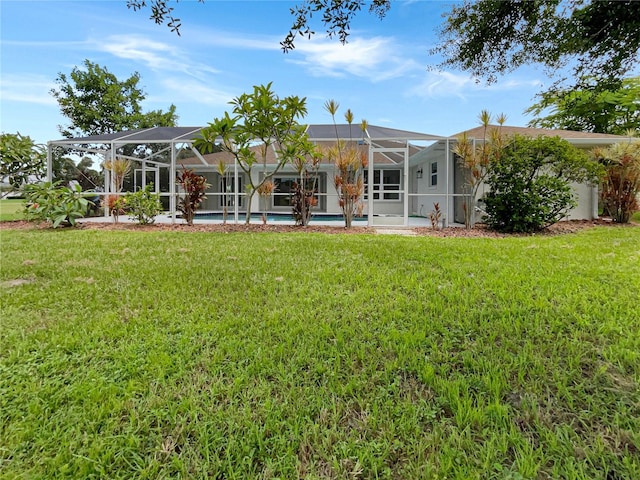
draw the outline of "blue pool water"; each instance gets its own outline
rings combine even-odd
[[[340,214],[319,214],[317,213],[312,216],[311,221],[321,221],[325,222],[328,221],[343,222],[345,218]],[[294,222],[293,215],[289,213],[267,213],[267,221],[283,221]],[[202,220],[223,220],[223,213],[195,213],[195,219]],[[251,219],[257,221],[262,221],[262,214],[258,213],[252,213]],[[355,222],[366,222],[367,218],[365,214],[363,217],[356,217],[352,220]],[[227,221],[233,220],[233,214],[231,211],[227,216]],[[243,211],[238,217],[244,221],[245,215]]]

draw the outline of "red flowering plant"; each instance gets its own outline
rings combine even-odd
[[[178,209],[182,214],[188,225],[193,225],[193,221],[196,211],[199,207],[206,197],[205,194],[207,189],[210,185],[206,181],[206,177],[197,174],[191,169],[185,169],[183,165],[183,171],[178,173],[176,181],[183,191],[184,195],[178,202]]]

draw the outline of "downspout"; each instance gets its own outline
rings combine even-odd
[[[446,204],[444,224],[445,228],[449,226],[450,212],[450,204],[451,200],[450,193],[450,164],[451,160],[450,155],[450,148],[449,139],[447,138],[445,142],[445,161],[446,193]]]
[[[371,141],[368,144],[368,173],[367,190],[368,192],[367,223],[369,227],[373,227],[373,193],[372,184],[374,177],[374,164],[373,166],[374,158]]]
[[[597,183],[596,185],[595,185],[591,188],[592,200],[592,211],[591,218],[592,220],[600,218],[599,217],[599,204],[598,206],[599,200],[599,191]]]
[[[46,175],[46,181],[48,182],[52,182],[53,180],[53,171],[52,159],[53,155],[52,154],[52,146],[51,141],[47,142]]]
[[[169,179],[169,192],[170,196],[169,207],[171,219],[171,223],[174,224],[176,215],[176,166],[175,143],[171,141],[171,157]]]
[[[234,220],[235,224],[239,224],[239,188],[238,167],[238,159],[234,154]],[[235,149],[235,144],[233,148]]]
[[[404,152],[404,196],[403,194],[404,200],[403,224],[406,228],[409,224],[408,220],[409,210],[409,157],[408,153],[409,149],[408,144],[408,140],[406,140]]]

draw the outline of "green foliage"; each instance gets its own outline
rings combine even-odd
[[[145,98],[145,93],[138,85],[141,77],[137,72],[122,82],[105,68],[86,59],[82,68],[74,67],[69,76],[59,72],[56,82],[58,86],[50,92],[58,102],[63,116],[70,120],[70,124],[65,127],[60,127],[61,134],[68,138],[104,134],[131,129],[155,126],[174,126],[177,118],[174,105],[171,105],[168,112],[156,111],[143,113],[140,104]]]
[[[83,189],[84,190],[91,190],[103,184],[104,180],[103,175],[96,170],[91,168],[93,164],[93,160],[88,157],[83,157],[76,166],[77,172],[76,179]]]
[[[162,212],[162,207],[159,194],[153,193],[153,184],[147,184],[144,189],[140,189],[133,193],[127,193],[124,198],[126,209],[131,219],[136,221],[140,224],[153,224],[156,216]]]
[[[193,225],[193,221],[196,211],[204,200],[206,191],[210,185],[206,183],[206,178],[197,174],[191,169],[185,169],[183,165],[183,171],[177,174],[177,184],[181,187],[184,192],[184,197],[180,198],[178,202],[178,209],[183,215],[188,225]]]
[[[335,116],[339,108],[339,104],[333,100],[328,100],[325,104],[325,110],[331,115],[335,130],[336,143],[326,151],[328,159],[334,163],[334,184],[338,197],[339,205],[343,213],[346,228],[351,228],[353,216],[362,216],[364,205],[363,201],[364,191],[364,171],[369,163],[366,151],[360,148],[352,138],[347,142],[339,138]],[[345,119],[351,128],[354,117],[351,110],[347,109],[345,113]],[[361,120],[360,129],[363,135],[367,127],[366,120]]]
[[[479,139],[470,139],[465,132],[458,138],[453,150],[463,168],[465,179],[465,196],[463,201],[465,228],[470,229],[475,225],[475,207],[479,188],[484,182],[488,173],[489,164],[494,161],[499,160],[502,150],[504,139],[501,129],[506,121],[506,115],[500,114],[496,119],[498,126],[491,126],[492,116],[487,110],[482,110],[478,117],[483,128],[483,137]]]
[[[295,19],[286,37],[281,43],[283,51],[287,52],[295,48],[294,42],[297,36],[305,36],[309,38],[315,34],[309,25],[313,16],[319,17],[318,13],[321,13],[323,24],[329,37],[337,36],[342,44],[346,43],[350,28],[350,23],[353,18],[365,5],[369,3],[369,13],[376,15],[379,19],[383,19],[391,6],[390,0],[373,0],[368,2],[361,0],[344,0],[340,1],[324,0],[304,0],[303,2],[290,10]]]
[[[250,223],[251,213],[251,205],[253,197],[263,184],[270,182],[273,176],[287,163],[298,157],[306,155],[310,145],[304,126],[297,122],[307,114],[306,99],[295,96],[289,96],[281,99],[273,91],[271,82],[266,85],[254,86],[253,93],[240,95],[231,102],[233,106],[232,117],[227,111],[222,118],[217,118],[201,131],[201,137],[194,140],[194,147],[201,151],[209,153],[217,149],[231,153],[236,159],[240,168],[246,173],[248,182],[247,187],[246,223]],[[267,166],[267,154],[271,149],[275,149],[277,163]],[[256,181],[252,174],[254,166],[261,166],[260,180]],[[222,143],[217,142],[222,138]]]
[[[638,199],[640,192],[640,141],[636,140],[630,142],[618,143],[604,149],[597,149],[593,152],[595,157],[604,167],[605,173],[601,185],[601,198],[606,212],[610,215],[614,222],[621,223],[628,223],[634,212],[640,210]]]
[[[292,214],[295,221],[296,225],[307,226],[311,220],[313,207],[317,206],[318,202],[317,194],[318,182],[318,173],[323,157],[319,149],[314,145],[305,137],[300,137],[298,144],[290,144],[283,149],[283,154],[287,157],[297,173],[297,179],[292,186],[293,192],[290,200],[292,208]]]
[[[491,228],[505,232],[534,232],[545,228],[560,220],[567,214],[568,210],[576,205],[570,182],[596,182],[600,172],[597,163],[590,161],[585,153],[558,137],[539,137],[534,139],[516,135],[506,140],[499,158],[489,163],[486,182],[490,189],[485,198],[487,218],[486,222]]]
[[[85,216],[91,202],[85,198],[80,186],[69,187],[61,186],[59,182],[43,182],[36,184],[29,184],[25,186],[25,218],[31,221],[52,223],[53,228],[70,225],[75,227],[77,219]]]
[[[582,88],[562,89],[554,89],[538,94],[539,101],[530,107],[526,112],[538,117],[529,122],[530,126],[537,127],[623,135],[629,130],[640,131],[640,104],[638,100],[640,96],[640,77],[623,79],[620,88],[612,90],[608,89],[603,90],[596,84],[589,85],[586,78]]]
[[[127,8],[135,10],[133,11],[143,10],[149,7],[151,13],[150,18],[157,24],[162,24],[166,23],[172,32],[176,32],[180,36],[180,28],[181,26],[180,19],[173,16],[174,8],[168,4],[170,4],[171,0],[127,0]],[[197,0],[201,3],[204,3],[204,0]],[[179,0],[175,0],[177,4]]]
[[[492,82],[500,75],[511,71],[523,65],[536,64],[542,65],[551,73],[559,71],[568,64],[574,65],[574,77],[577,82],[587,74],[603,88],[619,84],[620,80],[635,68],[640,47],[640,3],[632,0],[616,1],[551,0],[511,2],[489,0],[467,0],[462,4],[453,6],[441,30],[441,42],[431,53],[445,56],[440,68],[455,67]]]
[[[303,234],[80,230],[72,231],[2,229],[0,361],[0,477],[8,479],[303,479],[640,479],[639,431],[640,379],[640,263],[638,259],[640,227],[613,227],[562,235],[492,239]]]
[[[31,179],[40,180],[45,174],[45,166],[46,154],[44,148],[40,145],[35,144],[33,140],[28,136],[24,136],[19,133],[13,134],[2,133],[0,136],[0,180],[6,181],[10,184],[13,191],[17,190]]]
[[[586,74],[592,75],[600,85],[614,85],[635,68],[640,47],[640,2],[633,0],[605,1],[574,0],[499,1],[493,0],[466,0],[461,4],[454,4],[449,12],[442,16],[447,19],[441,29],[441,42],[430,52],[445,59],[438,67],[461,69],[492,82],[500,75],[511,71],[523,65],[540,64],[551,73],[560,71],[569,64],[574,66],[574,78],[579,79]],[[285,52],[292,50],[297,36],[310,38],[314,33],[313,20],[318,20],[330,38],[337,37],[342,43],[346,43],[353,18],[368,6],[368,12],[383,20],[392,4],[390,0],[303,0],[289,11],[295,20],[281,46]],[[128,7],[137,10],[149,7],[151,11],[150,18],[159,24],[167,23],[171,30],[179,33],[180,20],[174,17],[170,0],[127,0]]]

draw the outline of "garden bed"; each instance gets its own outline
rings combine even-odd
[[[120,223],[106,222],[82,222],[77,228],[92,230],[120,230],[143,231],[215,232],[234,233],[244,232],[259,233],[263,232],[276,233],[313,233],[336,234],[373,234],[384,228],[362,227],[353,227],[348,229],[343,226],[311,225],[303,227],[293,225],[271,224],[225,224],[197,223],[191,226],[184,224],[156,223],[149,225],[141,225],[125,222]],[[454,237],[485,237],[492,238],[530,235],[528,234],[505,234],[490,230],[484,225],[480,224],[469,230],[462,227],[451,227],[435,230],[429,227],[396,228],[421,236]],[[619,228],[640,226],[636,223],[626,224],[616,224],[605,218],[594,220],[574,220],[559,222],[533,235],[554,235],[572,233],[598,226],[607,226]],[[0,222],[0,229],[14,229],[49,228],[46,224],[36,224],[22,220]]]

